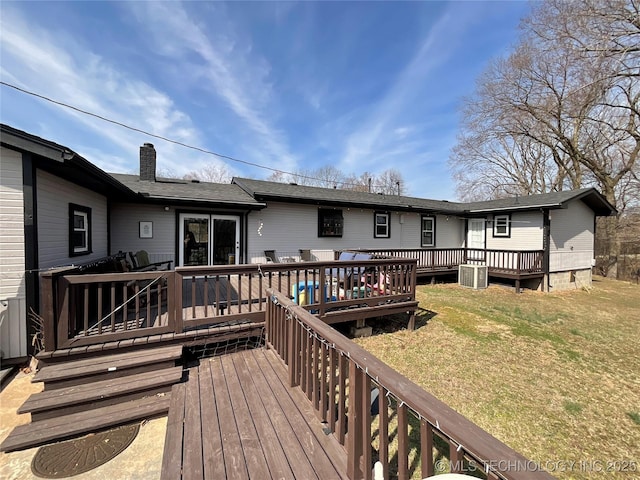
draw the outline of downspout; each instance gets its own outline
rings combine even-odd
[[[22,153],[23,194],[24,236],[25,271],[24,275],[25,289],[25,298],[27,314],[26,325],[28,334],[27,339],[27,353],[30,355],[34,353],[34,348],[30,340],[35,332],[28,312],[34,312],[40,314],[39,268],[37,222],[37,197],[36,168],[33,163],[33,156],[29,153]]]
[[[249,234],[248,236],[249,228],[249,221],[248,217],[252,210],[248,210],[243,214],[244,222],[244,227],[240,233],[241,251],[241,264],[248,264],[248,242]]]
[[[106,218],[107,224],[107,255],[112,255],[111,248],[111,211],[112,207],[111,203],[111,199],[107,195],[107,220]]]
[[[467,263],[468,249],[468,233],[469,219],[465,217],[464,222],[464,236],[463,240],[464,246],[464,250],[463,263],[465,264]]]
[[[549,292],[551,287],[550,282],[550,274],[549,270],[550,258],[550,214],[548,209],[543,209],[543,262],[544,280],[543,291]]]

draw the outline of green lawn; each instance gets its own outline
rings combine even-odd
[[[552,471],[559,478],[611,478],[612,472],[585,472],[579,465],[631,469],[635,467],[635,472],[615,473],[617,478],[640,478],[640,285],[596,277],[592,289],[549,294],[529,291],[519,294],[499,286],[477,291],[451,285],[419,285],[417,295],[422,310],[416,331],[399,330],[392,333],[379,332],[372,337],[356,340],[364,347],[502,441],[527,457],[551,468],[568,465],[558,462],[577,462],[569,471]]]

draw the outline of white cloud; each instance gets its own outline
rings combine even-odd
[[[90,112],[163,136],[170,137],[186,143],[198,142],[199,135],[188,116],[177,108],[169,96],[143,81],[131,77],[73,39],[62,29],[45,29],[15,10],[3,6],[0,27],[2,34],[2,76],[22,87]],[[135,171],[137,167],[137,153],[140,143],[152,141],[146,136],[77,112],[48,103],[47,107],[55,111],[59,115],[71,117],[76,123],[76,128],[86,129],[106,141],[102,155],[93,147],[69,144],[70,148],[92,152],[87,158],[106,170]],[[183,165],[185,158],[198,158],[203,156],[188,153],[158,140],[159,162],[162,166],[170,158],[181,157]],[[72,128],[66,121],[64,125],[50,125],[52,139],[62,143],[67,139],[78,139],[77,132],[69,132]]]
[[[455,6],[448,8],[445,12],[429,30],[417,48],[413,57],[396,77],[395,81],[386,94],[368,113],[365,121],[356,127],[346,138],[340,164],[344,170],[349,170],[373,157],[405,162],[414,147],[413,154],[416,158],[426,146],[429,139],[424,137],[426,122],[431,122],[433,118],[427,118],[430,111],[428,103],[430,97],[435,97],[439,93],[428,90],[440,68],[453,56],[468,22],[473,15],[461,13],[461,9]],[[416,111],[416,106],[421,115],[420,124],[412,124],[410,116]],[[456,8],[455,14],[451,8]]]
[[[206,27],[197,19],[191,17],[183,5],[178,3],[136,2],[128,5],[135,14],[141,26],[149,26],[147,31],[158,52],[170,58],[177,71],[188,72],[184,81],[195,83],[191,72],[196,72],[197,87],[201,89],[209,83],[207,91],[223,100],[249,132],[241,138],[246,147],[245,151],[259,152],[249,160],[285,169],[295,169],[296,158],[290,151],[284,134],[276,128],[271,120],[277,113],[277,106],[273,101],[273,89],[269,81],[270,67],[267,61],[254,53],[251,44],[241,35],[234,31],[233,23],[224,11],[224,5],[215,3],[215,15],[209,15]],[[198,61],[192,60],[196,54]]]

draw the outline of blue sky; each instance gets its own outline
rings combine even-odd
[[[458,132],[460,98],[473,92],[475,80],[491,58],[507,54],[517,40],[519,19],[528,13],[531,4],[520,2],[206,2],[0,2],[1,80],[156,134],[272,168],[289,171],[332,165],[348,173],[379,172],[394,167],[403,174],[409,195],[438,199],[455,199],[455,186],[446,162]],[[183,175],[220,159],[130,131],[26,95],[2,85],[0,89],[1,122],[68,146],[108,172],[137,173],[139,145],[150,141],[157,147],[159,168]],[[265,179],[270,171],[227,161],[231,174]]]

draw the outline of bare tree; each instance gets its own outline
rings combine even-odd
[[[545,0],[522,22],[522,38],[509,58],[494,61],[479,80],[475,95],[465,101],[465,118],[459,140],[450,160],[460,191],[479,190],[494,197],[507,193],[506,184],[525,194],[595,185],[623,215],[625,207],[637,197],[640,145],[640,0],[585,0],[578,2],[562,0]],[[619,232],[618,217],[600,223],[605,234],[614,240]],[[617,242],[612,241],[610,255],[615,264]]]
[[[342,171],[333,166],[326,166],[319,168],[313,172],[313,176],[316,177],[316,181],[315,185],[321,187],[330,188],[339,187],[344,180],[344,175]]]
[[[232,177],[226,165],[222,163],[211,163],[196,171],[192,171],[184,175],[182,179],[190,180],[194,179],[207,182],[218,183],[229,183]]]
[[[376,193],[383,193],[389,195],[403,195],[405,192],[405,187],[404,180],[401,173],[397,170],[392,168],[384,171],[375,177],[375,187]]]

